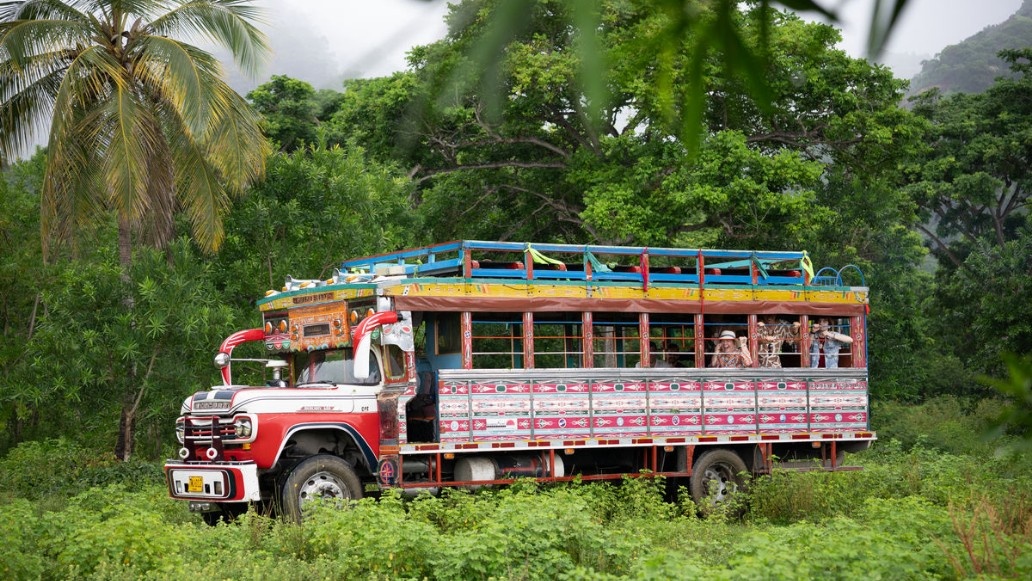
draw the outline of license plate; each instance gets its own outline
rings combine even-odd
[[[187,487],[187,492],[192,493],[199,493],[203,492],[203,476],[190,476],[189,481]]]

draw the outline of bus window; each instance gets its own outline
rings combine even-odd
[[[472,360],[474,369],[510,369],[525,368],[522,313],[474,313],[472,319]]]
[[[400,379],[404,378],[406,374],[405,363],[405,358],[403,350],[398,345],[387,345],[385,352],[385,369],[387,377],[393,379]]]
[[[811,367],[823,367],[827,368],[852,367],[853,357],[853,340],[850,334],[849,318],[819,318],[813,324],[811,330],[810,363]]]
[[[704,366],[709,367],[752,367],[752,356],[747,357],[738,355],[741,351],[739,345],[744,341],[747,345],[748,335],[748,317],[743,315],[707,315],[704,321],[705,359]],[[721,341],[731,337],[732,343],[721,346]]]
[[[799,316],[777,315],[761,315],[757,323],[757,363],[759,367],[766,368],[801,367],[801,360],[799,347],[801,334]]]
[[[438,355],[459,353],[461,349],[461,327],[458,313],[441,313],[436,316],[434,324],[434,353]]]
[[[641,342],[639,320],[639,315],[635,313],[595,313],[593,317],[593,341],[594,367],[634,367],[640,365]]]
[[[652,367],[696,367],[695,358],[695,338],[694,315],[661,313],[652,315],[650,319],[650,336],[652,363]]]
[[[583,326],[580,313],[535,313],[534,320],[534,367],[539,368],[577,368],[582,367],[583,350],[582,345],[582,332]]]

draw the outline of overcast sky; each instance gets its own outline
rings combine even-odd
[[[446,0],[256,0],[268,10],[269,23],[265,28],[271,39],[273,57],[263,73],[254,81],[233,80],[239,90],[246,90],[266,80],[273,74],[284,74],[310,82],[318,88],[338,88],[345,77],[370,77],[383,76],[406,67],[405,54],[412,46],[429,43],[442,37],[446,31],[443,18],[447,11]],[[883,59],[900,77],[908,78],[917,72],[921,60],[933,57],[948,45],[957,43],[990,25],[1000,23],[1016,11],[1023,0],[909,0],[908,7]],[[854,56],[863,56],[873,0],[824,0],[823,5],[832,8],[841,7],[843,42],[841,47]]]

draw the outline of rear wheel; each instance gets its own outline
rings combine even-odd
[[[690,491],[693,499],[701,507],[711,507],[729,501],[734,494],[745,483],[740,475],[748,469],[740,456],[732,451],[724,449],[717,449],[703,452],[694,463],[689,483]]]
[[[340,500],[343,507],[348,501],[361,499],[363,493],[360,480],[352,467],[341,458],[330,455],[318,455],[302,461],[294,468],[286,479],[282,491],[282,511],[285,518],[301,523],[304,505],[316,499]]]

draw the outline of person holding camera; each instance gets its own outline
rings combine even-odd
[[[748,346],[746,337],[737,338],[735,332],[730,330],[725,330],[719,335],[716,347],[711,359],[711,367],[718,368],[742,368],[752,366],[752,361]]]
[[[848,336],[833,330],[827,318],[821,318],[813,326],[811,332],[810,365],[812,369],[819,366],[821,349],[823,349],[826,368],[838,368],[839,354],[842,347],[853,342],[852,338]]]
[[[776,321],[773,315],[766,315],[763,320],[757,323],[759,345],[757,354],[760,367],[771,368],[782,368],[780,357],[782,346],[785,341],[797,341],[800,334],[800,323],[796,321],[790,325],[782,321]]]

